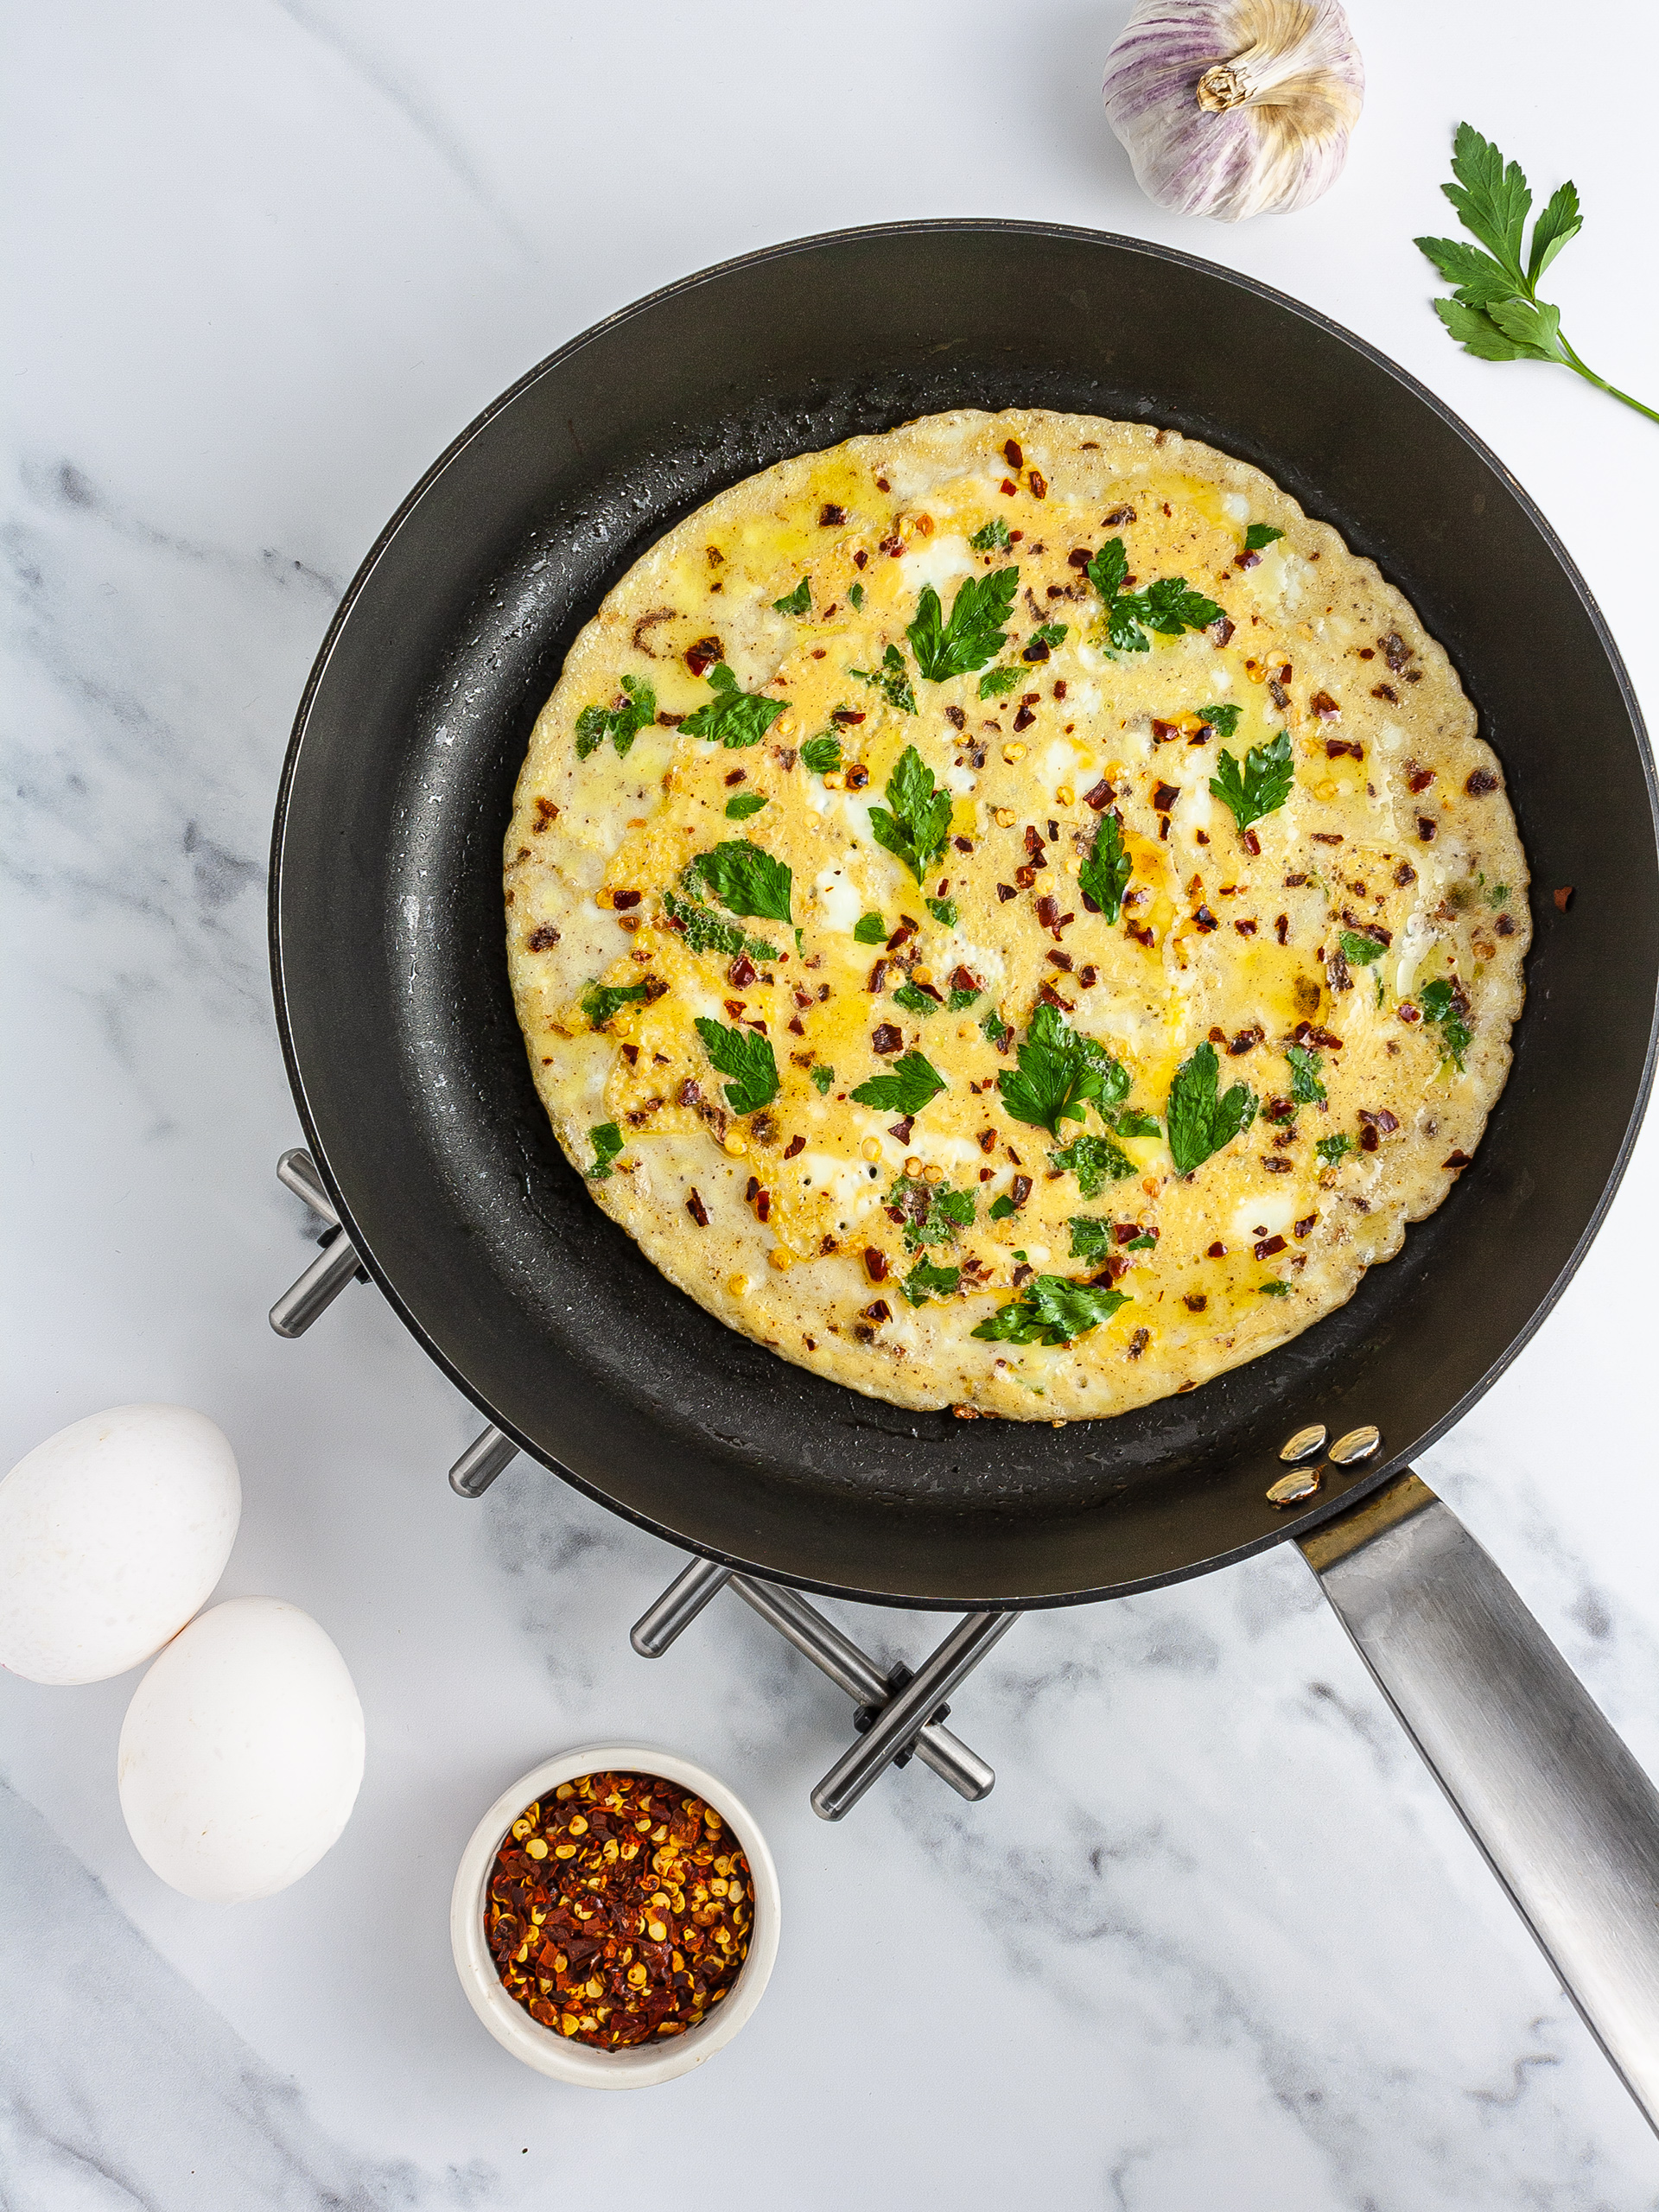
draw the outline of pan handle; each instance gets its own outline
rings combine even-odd
[[[1407,1470],[1357,1505],[1297,1541],[1370,1672],[1535,1936],[1588,2027],[1650,2123],[1659,2130],[1659,1793],[1489,1555],[1416,1474]]]

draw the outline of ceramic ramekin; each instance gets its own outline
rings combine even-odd
[[[549,1758],[506,1789],[480,1821],[462,1854],[451,1898],[451,1938],[454,1961],[466,1995],[486,2029],[517,2059],[546,2075],[588,2088],[615,2089],[655,2085],[696,2069],[732,2040],[758,2005],[772,1970],[779,1935],[780,1897],[775,1866],[760,1827],[747,1807],[717,1777],[681,1756],[640,1743],[582,1745]],[[699,2025],[677,2037],[617,2051],[602,2050],[565,2037],[535,2021],[503,1986],[486,1945],[484,1921],[486,1887],[496,1853],[523,1808],[582,1775],[606,1770],[656,1775],[701,1796],[720,1814],[747,1858],[752,1878],[753,1929],[746,1961],[729,1993]]]

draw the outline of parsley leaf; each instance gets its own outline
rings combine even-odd
[[[620,681],[626,703],[609,709],[593,704],[581,710],[575,724],[575,747],[579,760],[586,759],[609,737],[620,756],[626,757],[639,731],[654,721],[658,709],[655,691],[649,683],[625,675]]]
[[[1325,1102],[1327,1095],[1320,1076],[1321,1063],[1318,1055],[1295,1045],[1286,1046],[1285,1055],[1292,1069],[1291,1099],[1295,1104]]]
[[[1217,1096],[1218,1062],[1214,1046],[1206,1040],[1179,1067],[1170,1093],[1166,1116],[1169,1146],[1178,1174],[1191,1173],[1252,1124],[1259,1101],[1247,1085],[1239,1083]]]
[[[726,1097],[734,1114],[743,1115],[756,1113],[769,1105],[779,1091],[779,1077],[771,1041],[749,1031],[723,1026],[706,1017],[697,1017],[695,1026],[715,1068],[734,1079],[724,1086]]]
[[[1018,1210],[1012,1196],[1005,1193],[995,1199],[988,1210],[989,1219],[996,1221],[1012,1218]]]
[[[810,612],[812,603],[809,578],[804,574],[793,592],[772,602],[773,610],[786,615],[804,617]]]
[[[880,913],[869,912],[861,917],[853,931],[855,942],[865,944],[884,944],[889,932],[886,924]]]
[[[650,995],[648,986],[644,983],[630,986],[602,986],[594,982],[583,994],[580,1003],[594,1031],[602,1030],[626,1003],[645,1001]]]
[[[1252,523],[1247,528],[1245,538],[1245,551],[1259,551],[1284,537],[1284,532],[1278,528],[1261,523]]]
[[[1018,1071],[1001,1071],[996,1080],[1007,1110],[1016,1119],[1058,1135],[1061,1119],[1086,1120],[1086,1103],[1093,1099],[1101,1109],[1121,1102],[1129,1088],[1129,1075],[1097,1042],[1074,1031],[1046,1000],[1035,1006],[1024,1042],[1018,1047]]]
[[[947,929],[955,928],[959,918],[957,902],[947,898],[928,898],[925,902],[930,912],[937,922]]]
[[[874,1109],[896,1112],[902,1117],[913,1116],[949,1086],[923,1054],[913,1051],[905,1054],[891,1070],[869,1079],[852,1091],[851,1097],[857,1103]]]
[[[1103,813],[1099,820],[1090,852],[1078,873],[1079,887],[1095,902],[1107,924],[1115,923],[1119,918],[1122,896],[1132,873],[1132,860],[1123,846],[1120,822],[1116,813]]]
[[[905,862],[918,883],[944,851],[954,804],[949,792],[938,787],[914,746],[907,746],[886,785],[887,809],[872,805],[868,810],[872,830],[877,842]]]
[[[1288,729],[1281,731],[1268,745],[1249,747],[1243,764],[1224,749],[1220,753],[1217,774],[1209,781],[1209,791],[1230,809],[1241,834],[1256,821],[1284,805],[1295,779]]]
[[[1452,182],[1441,188],[1478,247],[1458,239],[1420,236],[1414,243],[1455,290],[1433,305],[1453,340],[1477,357],[1491,360],[1540,359],[1566,365],[1588,382],[1656,423],[1659,412],[1611,385],[1586,365],[1560,333],[1559,309],[1538,300],[1536,286],[1559,252],[1583,227],[1576,188],[1569,181],[1560,186],[1534,224],[1529,252],[1523,243],[1531,194],[1524,172],[1465,122],[1456,130]]]
[[[1010,543],[1007,524],[1000,518],[994,518],[969,537],[969,543],[972,549],[982,553],[1007,550]]]
[[[709,671],[708,678],[716,696],[687,717],[680,727],[686,734],[715,740],[729,748],[747,747],[760,742],[774,721],[785,711],[786,702],[742,693],[730,668],[721,661]]]
[[[622,1149],[624,1141],[617,1123],[607,1123],[590,1128],[588,1135],[595,1154],[594,1164],[586,1173],[588,1179],[606,1179],[612,1174],[612,1163]]]
[[[924,1178],[899,1175],[890,1188],[885,1203],[904,1215],[904,1237],[906,1248],[913,1251],[928,1243],[953,1242],[959,1229],[971,1225],[975,1217],[975,1199],[972,1192],[955,1191],[947,1182],[931,1185]]]
[[[695,901],[679,899],[671,890],[664,893],[664,910],[681,927],[686,944],[695,953],[712,952],[729,958],[746,952],[754,958],[770,960],[777,957],[776,948],[770,943],[747,935]]]
[[[1290,1293],[1290,1285],[1281,1280],[1269,1280],[1255,1287],[1262,1294],[1275,1297],[1287,1296]]]
[[[1107,541],[1088,563],[1085,573],[1108,608],[1120,594],[1128,574],[1128,558],[1122,537],[1116,537]]]
[[[1447,979],[1438,979],[1423,986],[1418,995],[1422,1012],[1428,1021],[1440,1027],[1446,1057],[1461,1071],[1465,1064],[1464,1055],[1473,1034],[1464,1019],[1467,1003],[1460,1003],[1456,987]]]
[[[1051,622],[1039,626],[1033,633],[1029,644],[1042,646],[1051,651],[1064,641],[1068,632],[1068,625]]]
[[[947,1268],[931,1264],[925,1258],[919,1260],[899,1286],[908,1303],[913,1307],[919,1307],[932,1296],[947,1297],[957,1290],[962,1279],[960,1268]]]
[[[982,700],[1010,692],[1014,689],[1019,678],[1019,670],[1014,665],[1002,665],[989,670],[980,677],[977,696]]]
[[[1155,1118],[1135,1109],[1126,1108],[1113,1115],[1103,1116],[1120,1135],[1131,1138],[1144,1137],[1156,1138],[1161,1134],[1160,1123]]]
[[[1236,703],[1203,705],[1196,710],[1198,718],[1210,725],[1221,738],[1233,737],[1242,713],[1242,708]]]
[[[1315,1146],[1316,1152],[1327,1164],[1334,1166],[1348,1154],[1357,1149],[1354,1139],[1347,1133],[1338,1133],[1318,1141]]]
[[[821,1096],[827,1094],[836,1078],[833,1067],[820,1064],[813,1066],[810,1071],[810,1080]]]
[[[1184,577],[1160,578],[1135,594],[1122,590],[1128,575],[1128,557],[1121,537],[1109,540],[1090,559],[1085,573],[1103,601],[1109,647],[1115,652],[1144,652],[1149,649],[1145,629],[1177,636],[1188,629],[1199,630],[1221,619],[1224,611],[1217,604],[1188,586]]]
[[[1079,1135],[1065,1147],[1050,1154],[1051,1164],[1063,1170],[1069,1169],[1077,1174],[1080,1193],[1085,1200],[1096,1198],[1106,1181],[1124,1179],[1135,1173],[1134,1164],[1117,1145],[1109,1139],[1091,1135]]]
[[[801,747],[800,760],[810,772],[822,776],[840,767],[842,758],[840,739],[831,734],[826,734],[808,741]]]
[[[981,1018],[980,1026],[982,1033],[989,1044],[999,1049],[1011,1038],[1013,1033],[996,1011],[992,1009]]]
[[[957,589],[948,621],[943,620],[940,598],[933,585],[925,585],[919,597],[917,614],[906,632],[920,674],[930,681],[943,682],[973,672],[990,661],[1007,640],[1005,626],[1010,620],[1020,572],[1011,565],[982,577],[966,577]]]
[[[855,611],[861,610],[864,603],[865,594],[864,587],[860,583],[855,582],[849,586],[848,597]]]
[[[687,878],[699,880],[721,903],[734,914],[774,919],[790,925],[792,877],[791,869],[748,840],[727,841],[709,852],[695,856],[686,869]]]
[[[1068,1224],[1071,1233],[1070,1257],[1091,1262],[1101,1261],[1109,1256],[1115,1240],[1113,1224],[1109,1218],[1092,1217],[1072,1217]]]
[[[879,690],[897,710],[913,715],[918,712],[913,689],[901,655],[896,645],[889,644],[885,650],[881,669],[873,673],[855,668],[849,669],[849,674]]]
[[[748,818],[761,810],[768,803],[766,796],[759,793],[739,793],[728,801],[724,810],[727,818],[739,821]]]
[[[893,991],[892,995],[895,1002],[922,1019],[925,1019],[939,1009],[938,1001],[918,986],[907,982]]]
[[[990,1341],[1062,1345],[1102,1325],[1128,1300],[1126,1294],[1074,1282],[1055,1274],[1039,1274],[1017,1300],[1003,1306],[971,1332],[976,1338]]]
[[[954,1013],[963,1011],[976,1002],[982,994],[978,988],[953,988],[948,995],[947,1004],[948,1010]]]
[[[1367,966],[1379,960],[1387,948],[1376,938],[1370,935],[1345,929],[1340,933],[1339,943],[1344,957],[1351,965]]]
[[[1183,577],[1160,578],[1125,604],[1133,604],[1147,626],[1162,634],[1178,636],[1186,630],[1201,630],[1220,619],[1224,612],[1218,604],[1189,587]]]

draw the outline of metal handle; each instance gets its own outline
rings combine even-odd
[[[1300,1540],[1300,1548],[1370,1672],[1527,1923],[1587,2025],[1650,2123],[1659,2129],[1659,1793],[1487,1554],[1420,1478],[1408,1470],[1357,1506]]]
[[[482,1431],[450,1468],[448,1480],[454,1492],[470,1500],[478,1500],[518,1454],[518,1447],[508,1435],[493,1425]]]
[[[1014,1622],[1014,1612],[980,1612],[966,1615],[906,1688],[890,1700],[860,1740],[851,1746],[811,1793],[812,1808],[825,1821],[838,1820],[845,1815],[898,1754],[909,1746],[939,1706]]]
[[[308,1152],[296,1147],[280,1155],[276,1173],[287,1189],[298,1197],[329,1226],[339,1226],[339,1217]]]
[[[318,1257],[270,1308],[270,1325],[279,1336],[291,1339],[303,1334],[359,1271],[359,1255],[342,1230],[335,1229]]]

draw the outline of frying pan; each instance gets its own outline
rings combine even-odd
[[[553,1471],[670,1541],[766,1578],[892,1605],[1005,1611],[1142,1592],[1296,1537],[1368,1661],[1650,2119],[1659,2111],[1659,1797],[1485,1555],[1409,1471],[1524,1345],[1573,1273],[1618,1184],[1650,1079],[1659,965],[1659,864],[1652,770],[1629,679],[1581,578],[1516,480],[1450,411],[1381,354],[1304,307],[1226,270],[1130,239],[1039,225],[972,221],[881,226],[796,243],[723,265],[653,296],[566,345],[486,410],[424,477],[364,563],[324,642],[297,715],[276,814],[270,912],[276,1009],[299,1113],[351,1243],[420,1342],[502,1432]],[[614,580],[667,528],[724,486],[782,458],[950,407],[1016,404],[1166,423],[1256,463],[1401,587],[1449,652],[1501,759],[1534,870],[1534,943],[1512,1071],[1471,1168],[1345,1306],[1286,1346],[1183,1397],[1065,1428],[903,1412],[790,1365],[725,1328],[661,1278],[565,1163],[533,1089],[507,986],[500,846],[531,727],[577,632]],[[1268,1502],[1286,1436],[1309,1423],[1382,1432],[1376,1459],[1327,1476],[1300,1515]]]

